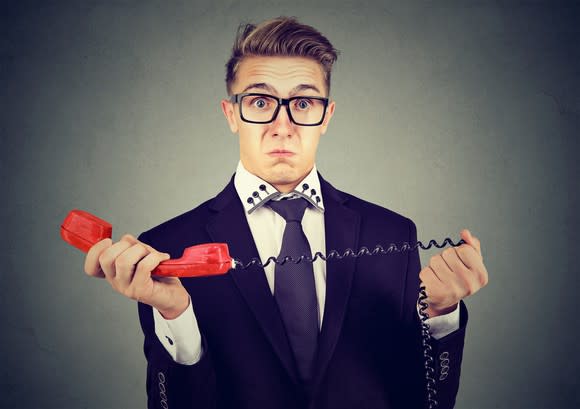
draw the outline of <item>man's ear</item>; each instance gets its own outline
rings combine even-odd
[[[327,108],[323,122],[321,125],[321,134],[324,134],[326,131],[330,120],[334,113],[335,105],[335,101],[331,101],[327,107]]]
[[[234,104],[226,99],[221,99],[221,108],[228,122],[228,124],[232,133],[238,133],[238,126],[236,113],[235,111]]]

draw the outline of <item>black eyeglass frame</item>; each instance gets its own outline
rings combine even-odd
[[[324,120],[327,108],[329,102],[329,98],[314,96],[296,96],[288,98],[280,98],[269,94],[259,93],[248,93],[233,94],[230,98],[230,102],[235,103],[239,103],[244,96],[259,96],[271,98],[277,101],[277,106],[270,121],[253,121],[246,119],[243,115],[242,109],[240,104],[240,115],[242,120],[249,123],[262,124],[270,123],[274,121],[278,114],[281,106],[286,106],[287,113],[292,123],[301,126],[319,126]],[[297,99],[314,99],[322,101],[324,105],[323,113],[320,121],[313,124],[305,124],[297,122],[292,116],[289,105],[291,101],[296,100]]]

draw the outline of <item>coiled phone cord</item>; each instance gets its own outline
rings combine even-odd
[[[447,236],[440,245],[436,240],[430,240],[428,244],[424,245],[421,241],[411,244],[405,242],[399,247],[395,243],[391,243],[386,249],[378,243],[372,250],[365,246],[362,247],[357,251],[348,248],[341,254],[336,250],[332,250],[326,256],[320,252],[316,252],[314,257],[307,255],[302,255],[295,259],[291,256],[287,256],[280,258],[270,256],[264,264],[257,258],[254,258],[245,265],[241,260],[233,258],[235,269],[246,269],[254,265],[261,267],[265,267],[272,262],[282,265],[288,262],[299,263],[303,261],[313,263],[319,257],[326,261],[333,258],[342,259],[346,257],[356,257],[378,255],[393,253],[400,253],[406,251],[412,251],[419,247],[425,250],[429,249],[433,246],[440,248],[444,247],[448,244],[455,247],[465,243],[466,242],[462,239],[455,243]],[[431,336],[429,324],[426,322],[429,317],[426,311],[428,307],[426,289],[422,282],[421,284],[418,299],[423,351],[425,363],[426,393],[426,407],[429,409],[435,408],[438,404],[436,397],[434,360],[432,355]]]
[[[427,246],[418,241],[412,245],[404,241],[401,248],[392,242],[387,249],[377,244],[372,251],[366,247],[362,247],[356,252],[349,248],[341,255],[338,251],[333,250],[326,256],[318,251],[313,258],[308,255],[302,255],[295,260],[290,255],[283,258],[269,257],[264,265],[257,257],[245,264],[240,260],[230,257],[226,243],[210,243],[193,246],[185,249],[182,258],[174,260],[165,260],[151,273],[156,275],[165,276],[191,277],[224,274],[231,269],[246,269],[254,264],[264,268],[272,261],[278,264],[283,264],[290,261],[296,264],[305,260],[312,263],[319,257],[326,261],[333,258],[342,259],[346,257],[360,257],[364,255],[375,255],[416,250],[419,246],[425,250],[430,249],[433,245],[440,249],[447,244],[458,246],[466,242],[460,239],[456,244],[448,237],[440,244],[434,240],[430,240]],[[60,228],[61,237],[67,242],[85,252],[89,251],[90,247],[102,239],[111,237],[112,227],[110,223],[82,210],[74,209],[67,215]],[[427,400],[425,402],[428,409],[433,409],[437,405],[435,383],[435,371],[433,367],[432,347],[429,342],[431,338],[430,328],[426,321],[429,317],[427,311],[428,305],[426,301],[427,297],[425,286],[421,283],[417,302],[421,323],[422,346],[424,351]],[[263,205],[267,200],[282,193],[278,192],[270,195],[259,203],[254,205],[253,210]],[[305,197],[315,205],[321,200],[316,196],[316,202],[302,193],[294,192]],[[261,185],[259,189],[265,191],[265,185]],[[247,202],[253,204],[253,199],[249,198]],[[304,183],[303,188],[307,189],[308,185]],[[254,192],[254,196],[259,197],[258,193]],[[315,194],[314,188],[310,193]]]

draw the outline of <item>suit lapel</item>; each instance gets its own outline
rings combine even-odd
[[[350,292],[355,266],[355,261],[353,257],[348,256],[340,260],[336,258],[326,261],[326,297],[323,322],[319,339],[316,370],[313,387],[316,388],[324,375],[340,334]],[[358,250],[358,238],[360,222],[360,214],[344,206],[348,198],[324,180],[319,172],[319,176],[324,203],[326,255],[332,250],[336,250],[342,255],[347,248],[354,251]]]
[[[235,284],[253,313],[258,323],[292,379],[297,382],[297,371],[294,360],[277,305],[268,285],[264,268],[253,265],[245,269],[236,269],[229,272]],[[254,258],[259,259],[259,255],[255,243],[234,186],[232,177],[231,181],[214,200],[210,206],[215,212],[214,217],[209,220],[206,227],[209,235],[214,242],[226,242],[231,256],[242,261],[246,264]]]

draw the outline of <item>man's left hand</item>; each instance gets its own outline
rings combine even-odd
[[[466,243],[456,247],[451,247],[432,257],[428,265],[420,271],[419,276],[426,288],[428,308],[426,312],[431,317],[449,313],[455,309],[460,300],[477,292],[488,283],[488,273],[483,261],[480,241],[466,229],[460,232],[461,237]]]

